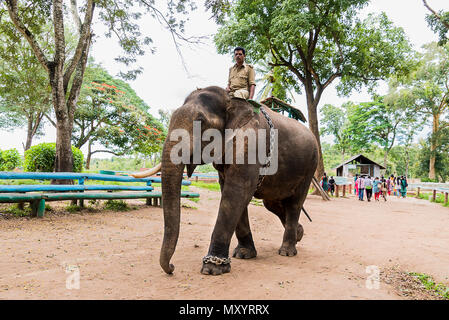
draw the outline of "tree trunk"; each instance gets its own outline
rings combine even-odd
[[[410,156],[409,151],[407,147],[405,152],[406,156],[406,163],[405,174],[406,178],[409,178],[408,174],[409,170],[409,168]]]
[[[433,115],[433,123],[431,139],[430,153],[429,170],[429,179],[435,180],[436,176],[435,167],[436,158],[437,140],[437,136],[439,129],[439,115]]]
[[[88,151],[87,155],[85,168],[88,169],[90,168],[90,163],[92,154],[91,151],[91,142],[89,139],[88,144]]]
[[[317,168],[315,172],[315,177],[319,182],[324,173],[324,163],[322,153],[319,130],[318,115],[317,108],[322,91],[317,89],[316,97],[314,97],[312,84],[310,81],[310,85],[306,86],[306,93],[308,112],[309,129],[311,130],[317,140],[319,156]]]
[[[26,141],[24,148],[24,151],[26,151],[31,147],[33,136],[33,122],[32,118],[28,118],[27,132],[27,136]]]

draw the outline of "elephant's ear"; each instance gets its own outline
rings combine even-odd
[[[236,129],[241,128],[247,124],[252,120],[256,120],[257,122],[256,126],[258,126],[258,116],[253,110],[253,106],[246,101],[247,100],[234,98],[232,99],[230,104],[226,111],[226,119],[227,127]]]

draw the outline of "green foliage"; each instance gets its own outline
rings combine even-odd
[[[54,168],[56,152],[56,143],[42,143],[32,147],[28,150],[25,153],[24,171],[31,172],[53,172]],[[83,155],[81,151],[77,148],[72,146],[73,160],[73,168],[74,172],[81,172],[83,167]]]
[[[201,181],[196,181],[198,182],[192,181],[191,186],[193,186],[206,189],[213,191],[220,191],[220,186],[218,182],[214,183],[208,183]]]
[[[0,150],[0,171],[10,171],[18,167],[22,164],[22,158],[18,151],[15,148],[3,151]]]
[[[427,23],[434,33],[438,34],[439,38],[439,44],[442,45],[446,44],[448,39],[447,35],[449,31],[449,11],[440,10],[437,12],[426,4],[425,4],[429,10],[433,14],[427,14],[426,19]]]
[[[342,154],[342,158],[348,152],[355,149],[352,144],[351,137],[351,132],[349,131],[349,127],[350,123],[347,114],[347,107],[352,104],[348,102],[340,108],[335,107],[329,104],[324,105],[321,111],[322,116],[321,123],[320,134],[325,135],[330,135],[334,137],[334,141],[336,149]]]
[[[70,213],[75,213],[80,211],[83,209],[79,206],[77,205],[73,205],[71,204],[67,206],[66,206],[65,210],[69,212]]]
[[[434,279],[429,275],[421,273],[410,272],[409,274],[415,277],[424,285],[427,290],[431,291],[446,300],[449,300],[449,287],[448,287],[441,283],[436,283]]]
[[[316,89],[327,84],[337,77],[342,77],[338,88],[340,93],[347,94],[354,89],[359,90],[362,85],[375,86],[375,79],[385,78],[395,72],[407,73],[411,66],[410,57],[411,48],[402,29],[394,26],[383,13],[377,16],[371,15],[363,21],[357,18],[357,12],[368,4],[368,0],[323,1],[313,2],[306,0],[285,0],[281,1],[267,0],[258,1],[240,0],[233,5],[227,20],[223,24],[214,39],[219,52],[229,54],[238,43],[247,49],[247,59],[254,61],[265,60],[267,53],[272,53],[273,64],[289,70],[289,74],[304,82],[306,76],[310,75],[314,80]],[[295,88],[299,93],[302,89],[296,84]]]
[[[203,173],[207,173],[212,172],[214,173],[217,172],[215,168],[214,168],[212,164],[207,164],[203,165],[198,165],[195,170],[195,171]]]
[[[4,213],[16,216],[17,217],[23,217],[30,216],[32,209],[28,206],[23,208],[23,210],[19,208],[19,205],[17,204],[12,204],[14,205],[8,206],[5,210],[4,208]]]
[[[130,209],[126,202],[122,200],[118,200],[110,199],[105,202],[104,207],[106,210],[119,211],[129,211]]]
[[[92,159],[90,168],[96,172],[100,170],[124,171],[129,171],[131,172],[138,171],[140,168],[145,167],[144,159],[137,157],[118,157],[114,156],[109,159]],[[147,167],[151,167],[149,164]]]
[[[99,144],[105,147],[101,152],[108,152],[119,155],[137,152],[147,155],[160,152],[165,138],[165,127],[148,112],[149,107],[126,82],[112,77],[103,67],[91,63],[86,70],[84,84],[81,90],[80,99],[75,115],[72,139],[74,145],[80,148],[86,143],[93,144]],[[97,150],[92,153],[101,151]]]
[[[436,176],[434,179],[429,177],[429,164],[432,153],[430,150],[430,143],[429,139],[427,140],[421,140],[420,145],[420,149],[417,159],[418,157],[417,176],[421,177],[422,181],[431,182],[436,182],[440,181],[444,182],[449,180],[449,154],[440,148],[436,150],[435,157],[435,170]]]

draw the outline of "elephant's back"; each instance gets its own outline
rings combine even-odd
[[[297,121],[270,110],[266,113],[268,113],[278,134],[278,145],[277,170],[274,175],[265,177],[267,187],[268,187],[268,198],[285,198],[294,194],[298,191],[298,187],[307,184],[307,190],[318,163],[318,145],[315,137],[309,128]],[[267,196],[261,194],[261,198],[267,198]],[[277,188],[272,188],[268,185],[277,186]]]

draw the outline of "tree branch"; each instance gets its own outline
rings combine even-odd
[[[95,5],[94,0],[89,0],[87,5],[87,9],[85,14],[84,21],[79,30],[80,34],[78,43],[73,57],[70,62],[68,67],[65,72],[64,77],[64,89],[66,90],[71,77],[77,66],[86,48],[86,44],[90,41],[91,35],[91,27]],[[73,6],[74,1],[76,7],[76,0],[71,0]]]
[[[70,0],[70,7],[72,15],[73,18],[79,34],[81,34],[81,29],[82,23],[78,13],[77,2],[77,0]]]
[[[91,154],[92,156],[92,154],[101,152],[105,153],[109,153],[113,154],[117,156],[120,156],[124,154],[122,153],[117,153],[113,151],[107,150],[94,150],[96,151],[92,151]]]
[[[46,114],[48,113],[44,113],[45,118],[56,128],[56,123]]]
[[[55,49],[54,58],[54,62],[57,69],[61,68],[61,72],[64,66],[65,58],[65,43],[64,26],[64,22],[63,5],[62,0],[53,0],[53,14],[54,36]],[[58,74],[58,72],[55,73]]]
[[[19,32],[24,35],[24,36],[30,45],[36,57],[41,64],[47,72],[50,72],[50,63],[46,57],[44,53],[40,47],[34,35],[30,31],[23,23],[18,16],[17,0],[5,0],[11,20]]]
[[[426,0],[423,0],[423,3],[426,8],[447,28],[449,28],[449,23],[448,23],[442,19],[442,17],[434,10],[428,5]]]

